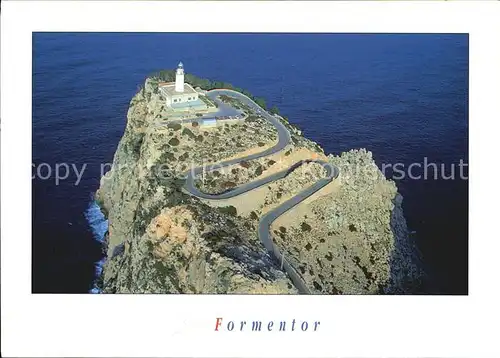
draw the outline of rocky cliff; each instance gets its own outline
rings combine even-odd
[[[275,258],[266,251],[256,235],[259,217],[313,183],[324,174],[322,167],[314,163],[301,166],[284,178],[234,198],[220,201],[201,200],[188,194],[182,189],[183,181],[181,174],[192,166],[245,156],[273,146],[278,139],[274,127],[244,105],[238,104],[246,119],[207,128],[191,123],[175,124],[167,119],[170,115],[154,79],[147,79],[143,89],[132,98],[127,115],[126,129],[116,151],[111,170],[103,177],[96,198],[109,220],[106,251],[107,257],[100,284],[103,293],[297,293],[296,289]],[[283,152],[205,174],[197,180],[197,185],[206,192],[217,193],[281,170],[300,160],[314,158],[326,159],[341,168],[341,176],[275,221],[272,226],[273,240],[315,293],[359,294],[364,293],[418,293],[424,276],[408,233],[401,206],[402,199],[394,183],[385,179],[374,163],[370,152],[363,150],[327,156],[319,145],[303,137],[299,130],[281,118],[290,130],[292,141]]]

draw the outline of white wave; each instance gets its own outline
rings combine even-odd
[[[102,212],[98,204],[94,200],[91,201],[87,210],[85,213],[85,216],[89,224],[95,239],[103,244],[105,235],[108,229],[108,222]]]
[[[99,243],[104,243],[105,235],[108,229],[108,220],[106,219],[99,206],[93,198],[84,214],[90,227],[94,237]],[[105,264],[105,258],[102,259],[94,263],[95,267],[95,276],[94,280],[100,277],[102,273],[104,262]],[[95,286],[88,292],[93,293],[100,293],[100,289]]]

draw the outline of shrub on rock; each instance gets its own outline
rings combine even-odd
[[[311,227],[310,225],[305,222],[304,221],[301,225],[301,227],[302,231],[306,232],[310,232],[312,228]]]
[[[173,146],[175,146],[179,145],[180,141],[176,138],[172,138],[168,143]]]
[[[167,126],[167,127],[172,129],[176,131],[181,129],[181,124],[177,123],[169,123]]]

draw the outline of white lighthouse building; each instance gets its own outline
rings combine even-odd
[[[199,100],[199,93],[189,84],[184,82],[184,67],[181,61],[178,65],[176,72],[175,82],[160,83],[159,86],[160,90],[166,100],[166,105],[175,110],[188,110],[194,108],[206,108],[206,106],[203,102]]]
[[[175,90],[177,92],[184,92],[184,71],[182,62],[180,62],[176,71]]]

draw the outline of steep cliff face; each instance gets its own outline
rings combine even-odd
[[[183,191],[180,174],[190,167],[243,156],[273,146],[277,139],[274,127],[246,107],[247,120],[208,129],[190,124],[175,125],[158,120],[169,116],[155,82],[147,80],[144,87],[131,101],[124,134],[118,146],[111,169],[102,179],[96,198],[108,217],[107,260],[104,267],[101,288],[105,293],[298,293],[278,262],[266,252],[257,235],[259,217],[314,182],[324,174],[321,167],[310,164],[271,184],[231,199],[214,202],[200,200]],[[414,254],[401,207],[401,199],[393,182],[387,181],[376,167],[368,151],[355,151],[327,157],[319,145],[301,136],[300,131],[288,125],[292,136],[292,142],[282,153],[233,166],[198,179],[198,186],[208,192],[219,192],[275,172],[303,158],[325,158],[341,168],[341,179],[332,183],[281,217],[272,225],[273,239],[315,293],[375,293],[410,292],[417,289],[424,274],[415,263]],[[358,175],[344,175],[353,164],[369,167],[377,174],[369,180]]]

